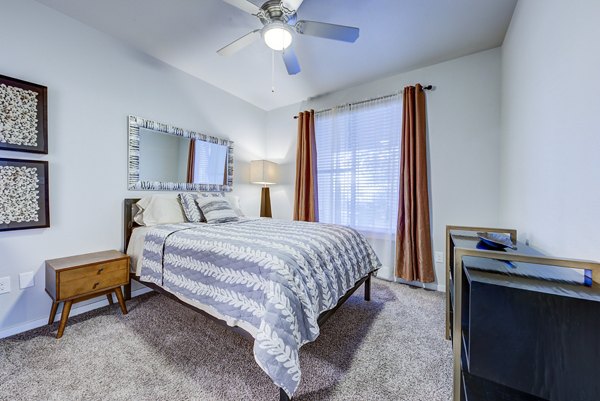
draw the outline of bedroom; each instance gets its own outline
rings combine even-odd
[[[128,315],[122,317],[117,305],[106,308],[107,298],[97,298],[74,306],[62,339],[55,340],[58,323],[46,327],[52,301],[45,291],[45,260],[111,249],[123,251],[123,199],[146,197],[151,192],[127,190],[128,140],[127,115],[138,116],[234,141],[233,195],[239,196],[245,216],[259,216],[262,189],[250,179],[251,161],[268,160],[278,164],[279,181],[269,187],[273,219],[292,220],[295,194],[297,120],[292,117],[305,110],[321,110],[393,94],[418,83],[435,87],[426,93],[432,254],[435,280],[424,290],[384,281],[384,271],[374,280],[370,305],[362,300],[362,289],[334,314],[314,344],[309,344],[297,399],[451,399],[453,348],[444,337],[447,225],[518,228],[518,239],[545,254],[563,258],[600,260],[598,221],[600,217],[600,168],[596,153],[600,146],[597,130],[600,55],[596,51],[598,4],[594,1],[501,1],[417,2],[381,1],[390,10],[377,25],[368,11],[380,2],[351,2],[361,12],[339,11],[348,2],[304,0],[299,17],[360,27],[360,38],[353,44],[303,37],[296,44],[302,72],[289,77],[281,60],[276,60],[273,92],[271,51],[260,41],[230,57],[220,58],[215,51],[260,25],[260,21],[221,1],[180,1],[169,7],[157,0],[140,10],[142,2],[99,2],[4,0],[0,1],[0,74],[48,87],[48,155],[0,150],[0,158],[48,161],[50,228],[0,232],[0,280],[8,276],[11,290],[0,295],[0,354],[12,361],[1,369],[31,366],[9,381],[0,373],[0,399],[52,399],[43,389],[26,381],[36,377],[64,399],[123,399],[137,394],[140,399],[179,398],[196,392],[199,399],[250,398],[254,393],[277,399],[277,390],[254,361],[247,341],[176,305],[177,315],[158,324],[180,343],[187,318],[197,331],[209,325],[211,342],[227,348],[228,362],[216,352],[203,354],[209,362],[186,361],[178,371],[176,361],[197,348],[173,348],[144,335],[148,345],[141,360],[122,352],[113,361],[102,349],[128,350],[127,343],[111,345],[112,337],[96,343],[94,332],[110,334],[105,325],[125,335],[130,329],[142,336],[147,319],[157,319],[156,308],[171,302],[134,287]],[[172,370],[172,380],[143,389],[122,386],[120,363],[134,365],[137,360]],[[356,79],[326,68],[313,46],[350,65],[366,74]],[[359,56],[379,44],[379,37],[385,50],[368,54],[399,63],[379,72]],[[50,361],[67,361],[63,367],[32,359],[38,347]],[[136,299],[149,299],[144,315],[134,320]],[[219,15],[209,30],[195,29],[197,14],[204,24]],[[33,286],[21,289],[21,276],[33,272]],[[138,30],[123,27],[144,22],[145,34],[129,37]],[[69,374],[88,385],[84,388],[69,385]],[[395,14],[410,28],[422,28],[413,34],[396,21]],[[342,326],[352,340],[345,343],[337,328]],[[100,368],[107,376],[95,379],[88,376]],[[439,26],[433,36],[422,26]],[[79,359],[88,360],[89,366],[74,364]],[[226,335],[232,345],[218,339]],[[185,21],[176,25],[175,15]],[[322,350],[328,358],[317,358]],[[386,31],[402,37],[385,36]]]

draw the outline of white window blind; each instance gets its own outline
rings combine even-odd
[[[402,103],[400,94],[358,104],[343,106],[317,114],[315,120],[315,130],[317,146],[317,159],[319,218],[321,222],[340,224],[354,227],[366,236],[383,264],[380,276],[393,278],[393,268],[395,261],[395,238],[397,223],[401,146]]]
[[[221,145],[199,140],[196,140],[194,164],[194,183],[213,184],[222,184],[226,181],[225,170],[227,154],[227,146]]]
[[[343,106],[317,114],[315,123],[317,151],[319,210],[320,221],[352,226],[362,231],[385,234],[396,233],[400,163],[401,115],[402,111],[400,95],[396,95],[355,105]]]

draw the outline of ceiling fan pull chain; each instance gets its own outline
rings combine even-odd
[[[275,80],[274,76],[275,70],[275,50],[272,50],[272,93],[275,93]]]

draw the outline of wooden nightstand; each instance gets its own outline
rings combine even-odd
[[[122,313],[127,315],[127,311],[120,286],[129,283],[129,267],[130,257],[118,251],[104,251],[99,252],[56,259],[46,261],[46,291],[53,301],[48,324],[51,325],[54,321],[59,303],[64,302],[62,314],[56,338],[61,338],[65,328],[72,304],[106,294],[110,304],[113,304],[112,293],[116,294]]]

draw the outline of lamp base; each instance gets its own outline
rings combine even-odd
[[[269,187],[263,187],[262,189],[261,196],[261,200],[260,217],[267,217],[271,218],[272,216],[271,207],[270,196],[270,192]]]

